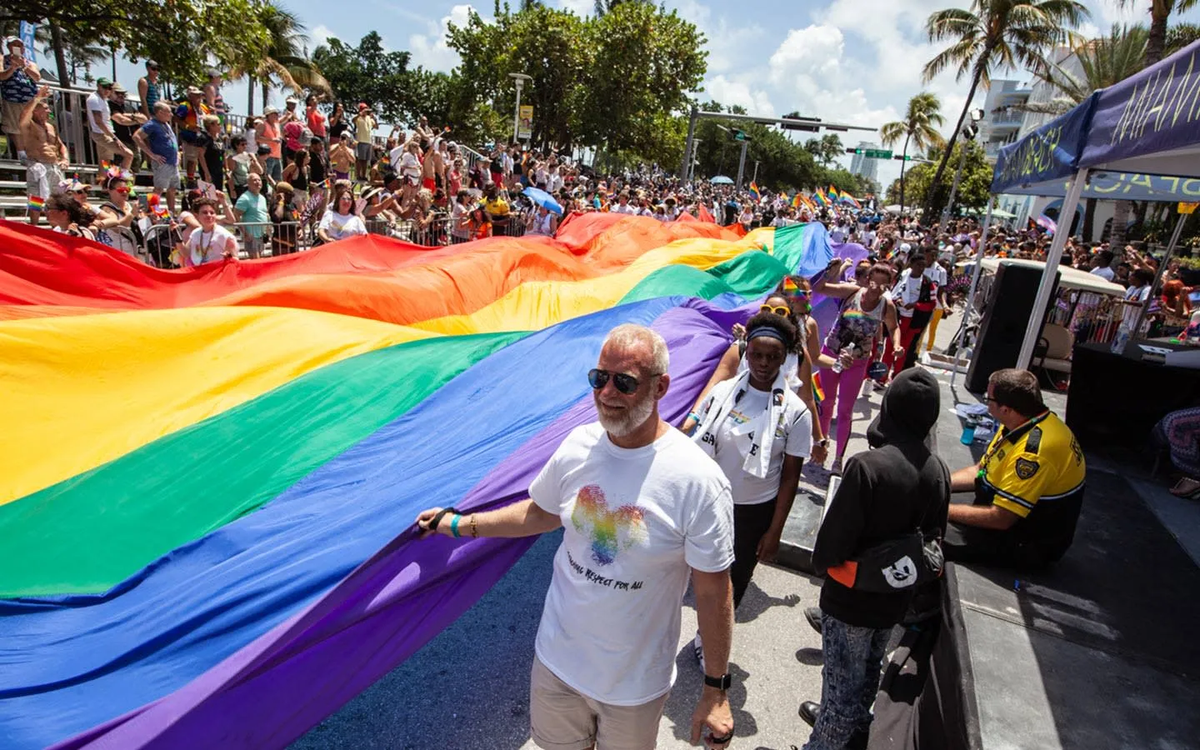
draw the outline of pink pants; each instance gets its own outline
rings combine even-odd
[[[840,458],[844,455],[850,436],[853,418],[853,412],[862,384],[865,379],[870,358],[863,358],[854,362],[852,366],[838,373],[829,368],[820,368],[821,385],[825,395],[825,399],[820,408],[820,419],[823,434],[828,436],[834,410],[836,407],[838,422],[836,441],[836,456]],[[824,347],[821,352],[835,358],[839,355]]]

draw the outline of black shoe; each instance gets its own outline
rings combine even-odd
[[[815,726],[821,711],[821,704],[811,701],[804,701],[799,708],[799,715],[805,722],[811,726]]]
[[[804,610],[804,617],[810,625],[818,634],[822,634],[822,614],[819,607],[809,607]]]

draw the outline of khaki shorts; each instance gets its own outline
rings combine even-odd
[[[532,739],[537,746],[546,750],[586,750],[594,746],[601,750],[653,750],[656,746],[660,721],[669,693],[639,706],[618,706],[601,703],[581,694],[561,680],[535,656],[532,669],[530,706]]]
[[[25,104],[6,100],[0,100],[0,122],[3,132],[7,134],[19,136],[20,132],[19,122],[21,114],[24,108]]]
[[[103,134],[92,131],[90,134],[97,151],[97,155],[98,161],[113,163],[115,155],[120,154],[124,157],[124,146],[112,135],[107,133]]]

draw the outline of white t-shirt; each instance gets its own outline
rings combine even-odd
[[[905,268],[891,293],[891,297],[897,308],[897,312],[900,317],[912,317],[915,308],[905,306],[914,304],[919,299],[922,282],[920,278],[912,279],[911,268]]]
[[[753,433],[735,434],[734,428],[760,418],[768,406],[771,393],[748,385],[745,395],[733,405],[726,418],[716,429],[715,459],[730,482],[734,504],[752,505],[768,502],[776,498],[781,480],[784,454],[804,458],[810,456],[812,444],[812,416],[798,396],[790,390],[786,392],[782,424],[777,428],[772,444],[768,471],[764,478],[755,477],[744,471],[745,453],[755,441]],[[701,407],[700,414],[702,421],[715,404],[711,395]]]
[[[1139,303],[1139,305],[1124,305],[1121,324],[1122,328],[1131,331],[1136,323],[1141,311],[1141,306],[1145,305],[1150,295],[1151,285],[1147,284],[1141,287],[1130,287],[1124,292],[1123,299],[1129,302]],[[1143,321],[1143,334],[1148,326],[1148,319]]]
[[[420,178],[422,171],[422,166],[418,157],[414,154],[410,152],[404,152],[400,159],[399,166],[401,175],[407,178],[414,179]]]
[[[635,215],[639,214],[640,210],[639,208],[631,203],[629,203],[622,205],[618,203],[610,207],[610,212],[613,213]]]
[[[222,261],[227,250],[236,258],[237,254],[237,241],[234,235],[219,224],[214,226],[213,232],[206,232],[201,229],[194,229],[187,241],[187,245],[192,265],[197,266],[210,262]]]
[[[935,262],[924,270],[923,276],[929,278],[931,282],[940,288],[947,283],[947,272],[940,264]]]
[[[348,237],[367,234],[367,230],[360,217],[355,214],[349,214],[343,215],[331,210],[327,210],[318,225],[318,229],[324,229],[331,239],[338,240]]]
[[[403,157],[407,151],[403,143],[391,149],[389,153],[389,163],[393,169],[399,170]]]
[[[96,124],[92,112],[99,112],[105,124],[111,129],[111,111],[108,101],[101,96],[98,92],[94,92],[87,97],[86,104],[88,115],[87,119],[91,132],[98,134],[105,134],[107,131]]]
[[[832,243],[839,244],[844,243],[846,234],[844,226],[839,225],[829,232],[830,240]]]
[[[624,706],[641,705],[666,693],[674,682],[676,653],[681,632],[681,606],[692,568],[706,572],[725,571],[733,562],[733,507],[728,480],[710,458],[681,432],[672,429],[649,446],[625,450],[614,445],[598,422],[573,429],[530,486],[530,496],[541,509],[560,517],[566,533],[554,559],[554,569],[535,643],[536,654],[549,670],[574,689],[599,702]]]

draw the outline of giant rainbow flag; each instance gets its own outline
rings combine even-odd
[[[434,250],[367,235],[293,256],[175,271],[156,270],[90,242],[0,222],[0,709],[0,744],[7,748],[260,748],[286,745],[410,655],[475,602],[525,551],[532,540],[415,540],[412,519],[425,506],[489,509],[524,497],[529,483],[570,428],[595,419],[586,376],[609,328],[634,321],[660,330],[670,344],[672,387],[662,405],[665,419],[679,422],[729,343],[728,328],[787,273],[823,270],[834,253],[820,224],[757,230],[741,239],[711,223],[596,214],[568,219],[555,238],[496,238]]]

